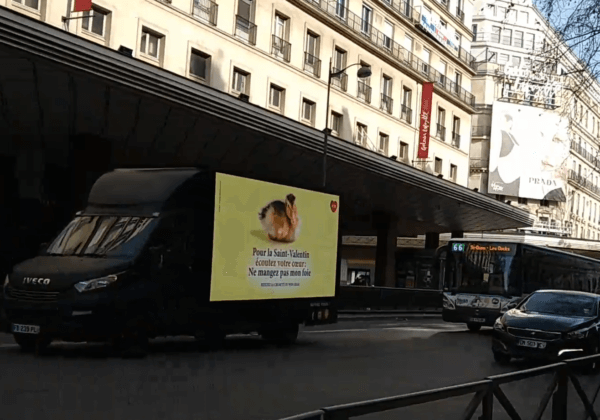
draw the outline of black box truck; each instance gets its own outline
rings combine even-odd
[[[5,308],[11,333],[23,351],[42,351],[54,340],[73,342],[111,342],[127,353],[146,354],[149,339],[161,336],[190,335],[216,344],[228,334],[257,332],[267,339],[282,342],[293,342],[298,337],[299,324],[312,325],[337,322],[335,299],[338,286],[339,196],[225,174],[190,168],[148,169],[119,169],[102,175],[92,187],[86,207],[34,258],[16,265],[6,277],[3,288]]]

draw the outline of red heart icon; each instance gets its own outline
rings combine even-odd
[[[336,212],[338,207],[338,203],[335,201],[331,201],[330,205],[332,212]]]

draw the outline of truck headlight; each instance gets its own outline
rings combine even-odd
[[[448,296],[443,295],[443,308],[445,309],[454,310],[455,308],[454,302],[447,297]]]
[[[110,275],[98,278],[79,282],[74,286],[78,292],[86,292],[106,287],[113,283],[118,279],[117,275]]]
[[[506,327],[504,323],[501,321],[501,317],[496,320],[493,328],[496,330],[502,331],[506,331]]]
[[[587,337],[591,329],[587,328],[583,328],[585,329],[582,329],[567,333],[566,336],[567,339],[582,339]]]

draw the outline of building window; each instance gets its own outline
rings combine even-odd
[[[517,68],[520,67],[521,59],[521,57],[513,56],[512,59],[512,66],[517,67]]]
[[[508,45],[509,47],[512,43],[512,30],[510,29],[503,29],[501,43],[504,45]]]
[[[101,10],[97,7],[93,7],[92,11],[87,11],[83,12],[82,27],[83,30],[90,32],[101,37],[105,37],[107,18],[108,12]]]
[[[445,111],[442,107],[438,107],[437,122],[437,136],[443,141],[445,141],[445,134],[446,130],[445,123]]]
[[[388,76],[384,75],[383,77],[382,90],[381,105],[381,109],[390,114],[392,114],[393,110],[392,87],[392,78]]]
[[[413,39],[411,36],[407,35],[405,35],[403,47],[409,52],[412,52],[413,48]]]
[[[336,0],[336,14],[339,18],[346,19],[347,4],[347,0]]]
[[[333,64],[332,72],[336,73],[346,68],[347,56],[347,52],[344,50],[336,46],[334,51]],[[344,91],[347,91],[347,85],[348,77],[345,72],[337,76],[332,78],[331,81],[332,86],[334,86]]]
[[[443,162],[441,158],[435,157],[434,169],[435,173],[440,174],[442,171],[443,166]]]
[[[524,48],[526,49],[533,50],[535,45],[535,34],[527,33],[526,32],[525,37]]]
[[[309,125],[314,125],[315,117],[315,110],[316,106],[315,102],[313,102],[307,99],[303,98],[302,103],[302,120],[305,122],[311,124]]]
[[[522,23],[524,23],[528,24],[529,20],[529,13],[527,12],[520,12],[521,18]]]
[[[524,33],[521,31],[515,31],[514,36],[514,46],[519,48],[523,48],[523,39]]]
[[[378,150],[379,152],[387,155],[388,151],[389,143],[389,135],[383,133],[379,133],[379,139]]]
[[[254,2],[251,0],[237,0],[237,6],[236,25],[235,32],[236,36],[253,45],[255,45],[256,39],[256,26],[253,22],[254,14]]]
[[[509,60],[510,56],[508,54],[504,54],[500,53],[499,56],[498,63],[501,64],[506,64]]]
[[[411,107],[412,99],[412,90],[405,87],[403,87],[403,99],[400,118],[409,124],[413,123],[412,122],[412,111]]]
[[[289,19],[286,17],[276,12],[274,26],[275,24],[272,43],[273,43],[272,47],[273,51],[272,52],[276,57],[281,58],[288,62],[290,61],[291,45],[288,41],[289,27]]]
[[[357,123],[356,142],[362,146],[366,146],[368,137],[367,136],[368,128],[365,124]]]
[[[399,156],[400,160],[404,161],[408,161],[409,155],[409,146],[407,143],[401,142],[400,141],[399,150]]]
[[[317,57],[319,57],[320,45],[320,37],[313,32],[307,31],[306,40],[306,47],[305,54],[304,69],[310,72],[317,77],[320,77],[320,68],[321,60]]]
[[[460,132],[460,118],[456,117],[453,117],[452,136],[452,145],[458,148],[460,148],[461,141]]]
[[[284,112],[285,94],[285,89],[282,88],[273,84],[270,85],[269,102],[269,106],[279,111],[280,112]]]
[[[423,48],[423,60],[422,67],[421,71],[425,74],[429,74],[429,65],[430,61],[431,53],[427,48]]]
[[[495,43],[499,43],[500,41],[501,27],[493,26],[492,27],[492,34],[491,41]]]
[[[457,178],[457,166],[453,164],[451,164],[450,167],[450,179],[454,182],[456,182]]]
[[[197,50],[193,49],[192,48],[190,58],[190,66],[189,71],[190,75],[202,79],[203,81],[207,81],[209,77],[210,61],[211,57],[209,55]]]
[[[444,20],[440,19],[440,23],[441,27],[444,27],[442,28],[447,29],[447,24]]]
[[[143,28],[140,48],[140,52],[144,55],[152,58],[158,60],[160,57],[160,52],[162,45],[164,41],[164,36],[160,35],[145,28]]]
[[[250,74],[244,71],[237,68],[234,68],[233,74],[232,89],[235,93],[240,93],[244,94],[249,95],[250,87]]]
[[[362,21],[361,28],[362,32],[366,34],[370,34],[371,28],[372,13],[372,9],[369,7],[363,4],[362,9]]]
[[[501,6],[497,6],[497,17],[499,17],[501,19],[505,19],[506,17],[506,8]]]
[[[393,24],[386,20],[384,20],[383,40],[383,44],[385,48],[390,49],[392,48],[392,42],[394,34],[394,28]]]
[[[472,27],[473,37],[473,41],[478,41],[478,26],[477,24],[473,24]]]
[[[506,198],[505,195],[498,195],[498,194],[495,196],[496,200],[504,202]]]
[[[370,77],[366,77],[368,78],[359,79],[358,82],[357,97],[363,100],[367,103],[371,103],[371,93],[372,89],[370,86]],[[361,61],[360,63],[361,67],[370,67],[370,65],[365,63]]]
[[[340,114],[332,111],[331,114],[331,128],[332,134],[339,136],[341,132],[342,126],[343,116]]]
[[[40,0],[12,0],[16,3],[21,4],[30,8],[37,10],[39,10],[40,6]]]
[[[518,198],[518,203],[523,205],[527,205],[528,203],[527,198],[519,197]]]

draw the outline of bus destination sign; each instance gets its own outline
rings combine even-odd
[[[510,246],[504,245],[487,245],[471,244],[469,248],[470,251],[479,252],[512,252],[513,250],[514,249]]]
[[[467,251],[474,252],[500,252],[498,253],[506,252],[508,253],[513,252],[513,247],[509,245],[485,244],[469,244],[467,249],[467,244],[457,242],[452,244],[452,252],[463,252]]]

